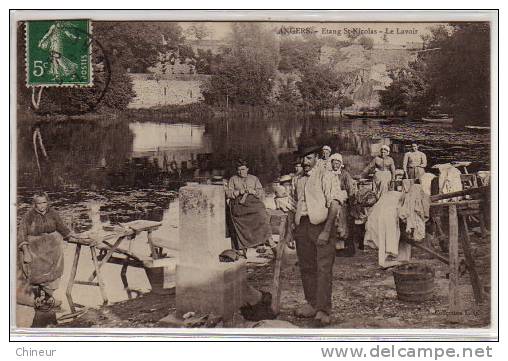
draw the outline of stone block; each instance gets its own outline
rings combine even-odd
[[[244,259],[239,261],[228,263],[219,263],[212,265],[205,266],[198,264],[177,264],[176,289],[176,300],[177,316],[179,317],[188,312],[195,312],[198,314],[208,314],[212,313],[222,317],[224,321],[232,320],[234,314],[243,304],[243,295],[247,282],[246,263]]]
[[[180,214],[179,225],[179,255],[180,259],[183,264],[207,265],[219,263],[219,254],[227,249],[231,249],[231,242],[225,238],[225,194],[223,186],[209,185],[201,185],[197,184],[183,187],[179,189],[179,210]]]

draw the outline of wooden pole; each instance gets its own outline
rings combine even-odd
[[[426,252],[430,254],[442,262],[448,265],[450,264],[448,259],[447,259],[438,253],[427,247],[422,245],[415,242],[408,242],[409,244]]]
[[[289,218],[289,215],[283,218],[285,223],[283,228],[284,232],[278,236],[280,236],[279,242],[276,249],[276,256],[274,270],[274,274],[272,292],[272,299],[271,308],[274,314],[278,315],[280,311],[280,298],[281,294],[280,279],[280,275],[282,266],[285,247],[288,241],[292,234],[290,227],[292,226],[292,222]]]
[[[77,243],[76,245],[74,258],[70,276],[69,279],[66,291],[66,295],[69,305],[72,314],[73,312],[73,315],[76,311],[75,305],[72,298],[72,291],[75,280],[78,265],[79,261],[81,248],[81,244]]]
[[[449,314],[448,320],[455,323],[458,322],[458,318],[460,307],[460,303],[458,291],[459,266],[458,237],[458,218],[456,205],[450,205],[449,208],[449,309],[448,307]]]
[[[470,279],[473,289],[474,296],[477,303],[483,303],[481,285],[479,277],[475,267],[475,262],[471,251],[469,234],[468,233],[468,228],[466,220],[466,216],[462,215],[461,217],[463,225],[464,232],[464,236],[460,239],[463,250],[465,256],[467,267],[469,273]]]
[[[104,305],[108,304],[108,301],[105,288],[100,271],[99,263],[97,257],[96,253],[95,246],[92,245],[89,247],[92,258],[93,263],[100,290],[101,295],[103,299],[103,303]]]

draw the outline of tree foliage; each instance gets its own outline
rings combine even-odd
[[[299,39],[288,39],[281,42],[280,47],[280,61],[278,67],[280,71],[285,72],[300,71],[300,72],[304,71],[311,66],[319,62],[321,43],[312,39],[307,39],[303,40]]]
[[[170,22],[94,22],[94,35],[97,39],[109,53],[123,68],[128,69],[132,72],[137,72],[141,73],[146,72],[147,68],[155,63],[160,52],[169,47],[179,48],[183,44],[184,40],[181,27],[178,24]]]
[[[398,71],[392,75],[393,82],[386,90],[381,92],[381,104],[386,108],[394,110],[404,109],[414,116],[423,116],[433,105],[453,115],[456,124],[488,124],[490,120],[490,27],[488,23],[458,23],[447,26],[438,26],[431,29],[431,33],[423,38],[425,42],[425,50],[421,52],[416,62],[412,63],[408,69]]]
[[[307,68],[302,73],[301,81],[297,83],[304,102],[305,106],[317,112],[322,110],[335,108],[339,103],[343,97],[342,91],[344,90],[342,76],[335,71],[334,68],[327,64],[316,64]]]
[[[430,86],[425,74],[425,70],[426,64],[421,61],[414,61],[405,69],[401,69],[391,72],[390,76],[393,81],[387,89],[380,92],[380,103],[383,108],[393,111],[407,111],[411,117],[420,118],[426,114],[430,106],[436,102],[436,97]]]
[[[279,62],[279,48],[273,33],[267,30],[257,23],[234,23],[232,26],[231,47],[223,51],[221,55],[222,61],[218,66],[214,76],[202,88],[205,101],[212,104],[224,104],[228,98],[229,103],[234,104],[258,105],[267,103],[271,92],[273,78]]]
[[[185,31],[185,35],[188,37],[193,37],[199,40],[201,40],[212,35],[213,31],[208,27],[206,23],[202,22],[193,22]]]
[[[363,46],[363,48],[367,50],[371,50],[372,49],[374,44],[374,40],[371,38],[366,36],[362,36],[357,40],[359,45]]]
[[[440,50],[431,51],[424,55],[424,60],[426,64],[426,76],[430,84],[431,89],[441,98],[441,102],[450,109],[458,124],[488,124],[490,119],[490,27],[488,23],[459,23],[453,24],[451,32],[446,32],[441,28],[436,29],[429,40],[427,47],[431,49],[436,48]]]

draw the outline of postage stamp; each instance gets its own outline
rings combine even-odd
[[[92,86],[93,78],[91,63],[91,42],[90,37],[91,27],[90,20],[79,20],[29,21],[26,24],[26,54],[27,86]]]

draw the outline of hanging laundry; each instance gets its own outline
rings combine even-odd
[[[439,193],[444,194],[463,190],[462,182],[460,176],[461,174],[459,170],[447,162],[446,164],[439,164],[432,167],[439,169],[440,174],[439,177]],[[460,197],[456,197],[452,200],[458,200]]]
[[[393,191],[386,191],[381,197],[377,203],[372,208],[365,225],[366,229],[364,240],[366,245],[373,245],[377,248],[380,248],[380,244],[383,243],[386,255],[398,256],[400,235],[398,210],[402,194],[401,192]]]
[[[404,221],[406,225],[405,229],[410,238],[416,241],[422,241],[425,237],[425,222],[429,219],[430,197],[423,190],[422,186],[419,184],[412,184],[408,193],[403,193],[401,200],[401,205],[399,209],[399,216],[400,220]]]
[[[424,192],[428,195],[430,196],[431,194],[431,184],[433,179],[437,177],[434,174],[430,173],[424,173],[420,178],[420,183]]]

